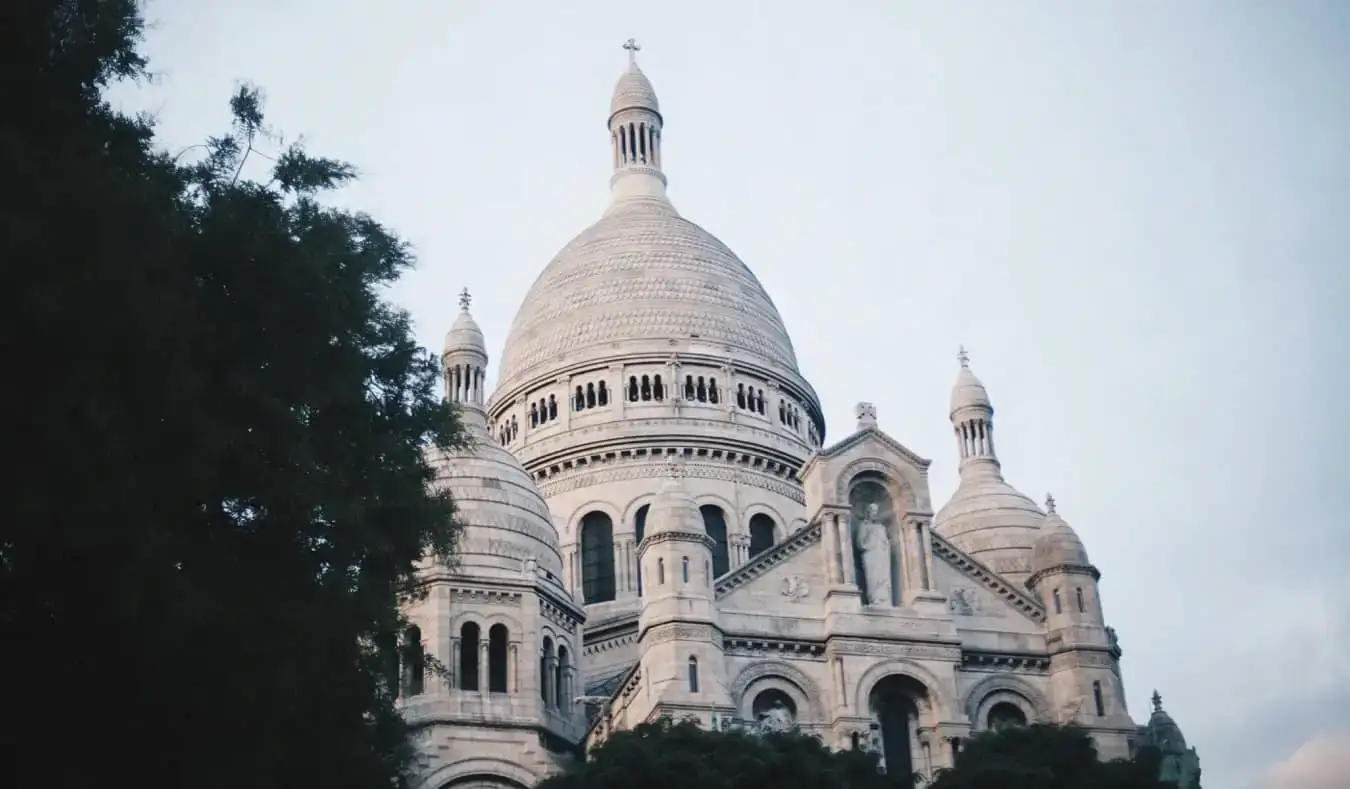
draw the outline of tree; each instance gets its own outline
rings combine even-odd
[[[753,734],[708,731],[691,722],[674,723],[663,720],[618,732],[593,749],[588,759],[574,770],[542,781],[538,789],[688,789],[755,789],[759,787],[781,787],[795,789],[883,789],[907,785],[878,772],[876,755],[858,751],[833,751],[815,737],[798,733]]]
[[[1168,785],[1159,782],[1157,753],[1150,749],[1143,749],[1132,760],[1099,761],[1093,742],[1085,731],[1073,726],[1039,724],[984,732],[967,741],[958,755],[955,767],[938,772],[931,789],[1167,789]]]
[[[119,781],[202,787],[386,787],[400,785],[411,750],[388,683],[392,635],[403,629],[396,598],[413,593],[414,563],[427,552],[449,560],[455,537],[452,501],[429,491],[429,451],[462,441],[453,413],[438,400],[438,362],[412,341],[408,316],[381,300],[382,290],[413,263],[408,247],[373,219],[325,206],[323,193],[355,177],[349,165],[276,144],[263,122],[261,94],[245,87],[233,99],[234,128],[196,150],[172,154],[156,149],[150,121],[119,116],[100,97],[111,80],[145,76],[147,63],[138,50],[142,24],[136,0],[13,0],[0,15],[0,241],[5,266],[3,446],[8,477],[0,505],[0,685],[7,720],[0,746],[20,784],[91,786]],[[250,182],[244,169],[267,155],[271,164],[265,183]]]

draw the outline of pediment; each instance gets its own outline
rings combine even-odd
[[[821,539],[821,526],[817,522],[798,530],[781,543],[757,555],[741,566],[716,581],[715,594],[720,607],[745,610],[762,610],[767,606],[780,609],[823,599],[826,584],[823,575],[823,566],[816,548]]]
[[[948,597],[949,610],[960,626],[962,620],[1001,619],[1016,617],[1039,626],[1044,625],[1046,614],[1043,605],[1028,592],[1002,577],[940,536],[932,534],[935,580],[938,590]]]
[[[818,451],[810,458],[800,473],[805,493],[808,516],[814,518],[822,506],[848,506],[850,482],[861,473],[873,473],[890,480],[897,494],[903,496],[906,510],[912,513],[932,513],[932,504],[928,489],[927,474],[931,461],[922,457],[876,427],[864,427],[836,444]]]

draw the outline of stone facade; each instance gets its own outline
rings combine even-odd
[[[962,740],[985,728],[1039,721],[1077,722],[1090,730],[1103,757],[1125,757],[1139,734],[1126,709],[1115,634],[1106,626],[1095,567],[1051,502],[1045,511],[1004,481],[993,440],[993,405],[962,352],[950,411],[962,479],[956,495],[935,514],[928,485],[929,462],[881,430],[875,407],[859,404],[857,431],[828,445],[819,399],[799,370],[786,326],[754,274],[715,237],[681,216],[667,198],[660,151],[664,122],[652,85],[631,58],[610,105],[613,202],[600,220],[567,245],[533,285],[509,333],[497,390],[484,401],[485,346],[465,304],[445,347],[447,397],[459,405],[481,440],[473,451],[439,460],[468,526],[456,568],[427,567],[431,596],[411,612],[424,646],[450,669],[403,701],[423,743],[423,786],[529,786],[610,733],[661,716],[692,717],[710,726],[799,727],[838,747],[879,748],[889,770],[926,776],[951,763]]]

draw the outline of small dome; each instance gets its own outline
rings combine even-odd
[[[552,581],[561,586],[562,564],[558,536],[548,507],[532,479],[514,456],[491,440],[481,420],[465,420],[465,427],[471,441],[470,447],[446,453],[433,450],[434,488],[449,491],[455,504],[457,520],[464,525],[456,550],[454,572],[466,575],[518,578],[528,560],[533,559]]]
[[[963,408],[976,407],[992,410],[992,404],[984,385],[969,368],[963,359],[957,379],[952,389],[950,401],[950,413],[954,413]]]
[[[611,102],[611,116],[626,109],[644,109],[659,114],[659,104],[651,82],[634,61],[615,84]]]
[[[461,311],[446,336],[444,348],[445,353],[457,351],[470,351],[486,356],[486,345],[483,333],[469,311],[470,298],[467,288],[460,293],[460,301]]]
[[[705,530],[701,514],[697,503],[684,484],[677,469],[673,468],[650,505],[645,526],[645,537],[665,533],[677,533],[704,536]]]
[[[1187,748],[1186,742],[1179,726],[1162,707],[1161,696],[1155,691],[1152,698],[1153,711],[1148,722],[1145,727],[1145,743],[1157,747],[1165,754],[1174,754],[1186,752]]]
[[[1030,573],[1030,555],[1044,517],[1042,512],[1031,499],[1014,488],[1003,479],[991,463],[963,472],[957,491],[934,517],[933,530],[964,552],[983,563],[995,572],[1011,581],[1023,581]]]
[[[1084,545],[1076,533],[1056,511],[1053,498],[1047,496],[1047,514],[1042,525],[1042,533],[1033,546],[1031,561],[1031,569],[1033,573],[1064,565],[1083,567],[1091,567],[1090,561]]]

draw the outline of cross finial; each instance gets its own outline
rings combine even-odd
[[[1048,493],[1046,495],[1045,504],[1048,514],[1056,514],[1056,503],[1052,494]]]
[[[961,367],[966,368],[968,367],[969,359],[969,354],[962,344],[958,352],[957,357]]]
[[[623,47],[628,53],[630,66],[631,65],[635,64],[636,53],[641,49],[634,38],[630,38],[624,43]]]
[[[1151,699],[1154,711],[1159,713],[1162,709],[1162,699],[1156,688],[1153,692]]]
[[[462,310],[467,312],[469,310],[471,302],[471,296],[469,291],[466,287],[461,290],[459,297],[459,304]]]

